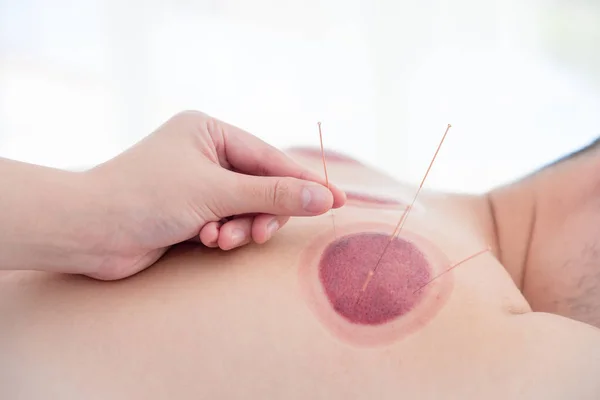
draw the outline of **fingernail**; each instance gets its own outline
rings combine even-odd
[[[329,205],[330,201],[329,202],[330,192],[325,186],[316,185],[314,186],[308,186],[303,189],[302,194],[303,209],[308,212],[313,213],[321,212],[325,210]]]
[[[276,220],[278,219],[272,219],[267,225],[267,237],[270,238],[274,235],[279,228],[279,222]]]
[[[231,235],[231,238],[233,246],[238,246],[242,244],[245,240],[245,236],[246,236],[244,231],[240,229],[234,229]]]

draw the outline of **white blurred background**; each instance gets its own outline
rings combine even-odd
[[[460,191],[480,191],[518,177],[584,145],[600,135],[600,2],[596,0],[301,0],[178,0],[174,1],[60,0],[0,0],[0,156],[61,168],[85,168],[109,159],[153,130],[173,114],[183,109],[198,109],[239,126],[277,146],[318,145],[317,121],[323,121],[325,147],[345,152],[405,180],[418,183],[448,123],[453,125],[427,186]]]

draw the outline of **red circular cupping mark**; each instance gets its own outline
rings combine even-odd
[[[379,325],[401,316],[412,310],[424,294],[419,290],[432,278],[429,265],[423,254],[411,243],[402,239],[395,239],[390,242],[389,236],[377,233],[354,234],[338,239],[326,248],[319,265],[319,276],[328,299],[335,311],[354,324]],[[369,273],[377,265],[376,273],[366,287],[362,290]]]
[[[309,307],[315,314],[317,318],[332,334],[345,341],[358,346],[377,346],[389,344],[405,337],[429,324],[448,301],[453,285],[452,273],[442,274],[450,265],[448,258],[431,242],[417,234],[406,229],[390,242],[389,232],[395,230],[393,225],[377,223],[358,223],[335,227],[337,237],[329,230],[312,239],[302,254],[298,271],[300,287]],[[381,256],[381,260],[366,288],[363,284]],[[384,255],[383,250],[387,243],[390,244]]]

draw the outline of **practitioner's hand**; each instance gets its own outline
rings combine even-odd
[[[151,265],[173,244],[196,238],[207,246],[228,250],[251,242],[264,243],[293,216],[315,216],[341,206],[345,203],[345,194],[330,184],[330,191],[326,186],[323,178],[301,167],[281,152],[246,132],[198,112],[185,112],[174,117],[132,148],[106,163],[88,171],[89,177],[105,190],[116,210],[114,218],[106,235],[106,258],[91,276],[102,279],[117,279],[129,276]]]

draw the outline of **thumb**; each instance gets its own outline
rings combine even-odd
[[[252,213],[260,213],[290,216],[310,216],[323,214],[333,207],[333,194],[328,188],[318,183],[287,177],[269,177],[242,175],[234,176],[231,188],[228,192],[228,198],[224,200],[221,206],[226,215],[234,215]]]

